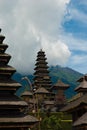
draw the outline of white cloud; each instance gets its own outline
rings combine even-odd
[[[80,26],[84,26],[84,24],[87,25],[87,21],[86,23],[87,19],[87,15],[83,12],[82,11],[75,8],[71,8],[68,13],[70,14],[67,16],[67,20],[74,19],[82,23],[83,25]]]
[[[72,69],[73,68],[79,72],[84,73],[82,74],[86,74],[87,72],[87,61],[86,63],[87,59],[87,55],[81,55],[75,54],[77,55],[72,55],[70,59],[72,60],[69,61],[69,65]]]
[[[77,51],[75,50],[87,52],[87,41],[84,39],[79,38],[81,37],[77,38],[79,37],[75,38],[71,33],[66,33],[66,32],[61,35],[63,36],[60,36],[60,40],[61,38],[63,42],[66,41],[66,45],[68,46],[69,50],[73,50],[72,51],[74,50]]]
[[[71,54],[67,46],[68,45],[65,45],[62,41],[58,40],[59,41],[50,42],[50,41],[43,38],[41,44],[42,42],[42,48],[46,51],[47,57],[51,57],[50,56],[52,57],[48,59],[50,65],[56,65],[56,64],[60,65],[64,65],[67,61]]]
[[[74,55],[72,58],[71,62],[73,62],[73,64],[78,64],[76,65],[83,64],[86,62],[87,56],[85,55],[86,56],[82,55]]]
[[[77,24],[81,24],[81,28],[83,26],[87,26],[87,21],[86,23],[87,19],[87,12],[86,14],[87,8],[87,0],[77,0],[77,3],[76,0],[71,0],[68,6],[67,11],[67,15],[63,18],[66,18],[64,20],[68,21],[73,20],[77,22],[79,23]]]
[[[10,64],[15,67],[18,71],[25,72],[30,72],[33,70],[37,53],[42,46],[46,52],[48,60],[50,63],[51,64],[65,64],[65,63],[68,59],[70,55],[70,52],[65,42],[62,42],[62,40],[58,38],[62,29],[61,24],[61,23],[66,12],[66,7],[70,0],[43,0],[36,0],[38,1],[32,0],[14,0],[16,1],[8,0],[0,0],[0,26],[2,29],[3,30],[2,33],[5,34],[6,38],[5,42],[9,45],[9,47],[7,51],[9,53],[12,55],[12,60],[11,58]]]
[[[66,41],[68,47],[71,52],[70,59],[69,61],[68,59],[67,65],[73,69],[77,70],[77,71],[85,74],[86,72],[87,74],[87,41],[84,39],[79,38],[79,39],[72,36],[74,35],[70,34],[66,34],[64,33],[61,37],[62,41]]]

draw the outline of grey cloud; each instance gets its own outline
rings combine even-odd
[[[34,68],[35,60],[37,52],[42,47],[46,52],[48,60],[50,64],[65,64],[67,61],[70,55],[70,52],[68,47],[64,41],[63,43],[61,39],[59,39],[59,35],[61,35],[62,28],[61,23],[66,12],[66,4],[70,3],[69,2],[69,0],[44,0],[36,0],[38,1],[32,0],[18,0],[14,1],[10,0],[0,0],[0,26],[3,30],[2,33],[6,35],[6,39],[5,42],[9,44],[9,49],[8,47],[7,53],[9,53],[11,54],[13,58],[10,62],[11,65],[15,67],[18,71],[30,73],[33,69]],[[50,52],[49,48],[53,49]],[[62,60],[62,58],[63,54],[64,56]]]

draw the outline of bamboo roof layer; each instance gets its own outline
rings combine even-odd
[[[30,115],[26,115],[24,116],[25,115],[18,117],[11,118],[13,117],[0,117],[0,128],[1,126],[6,127],[6,124],[8,126],[10,124],[9,128],[10,127],[14,125],[16,126],[14,127],[25,127],[23,126],[28,127],[31,125],[29,124],[36,123],[39,121],[37,118],[36,118]],[[21,125],[20,126],[20,124],[21,124]]]
[[[84,91],[87,91],[87,81],[84,79],[80,84],[79,86],[75,88],[75,91],[77,91],[81,89]]]
[[[86,113],[82,115],[79,119],[74,122],[73,126],[76,126],[74,127],[81,125],[87,125],[87,111]]]
[[[43,102],[43,104],[50,105],[54,105],[55,102],[53,101],[47,100]]]
[[[7,65],[5,66],[0,66],[0,71],[15,71],[13,72],[17,71],[12,67]]]
[[[56,81],[58,82],[51,88],[54,89],[65,88],[65,89],[69,88],[69,85],[64,83],[60,80]]]
[[[35,92],[35,93],[40,94],[49,94],[50,92],[46,89],[43,87],[38,88]]]
[[[0,101],[0,106],[27,106],[27,103],[24,101]]]
[[[77,99],[69,103],[63,108],[60,110],[63,111],[67,112],[70,111],[75,110],[76,107],[79,107],[83,102],[83,104],[87,104],[87,94],[84,95]]]
[[[27,90],[28,91],[26,91],[21,94],[21,98],[23,96],[33,96],[33,93]]]
[[[19,83],[11,79],[7,80],[3,80],[5,81],[1,80],[0,81],[0,87],[19,87],[23,86]]]
[[[24,101],[23,101],[18,97],[15,95],[15,91],[18,89],[17,88],[21,87],[21,85],[15,81],[11,79],[12,74],[17,71],[15,70],[16,69],[10,66],[6,64],[8,63],[8,62],[11,57],[11,56],[5,53],[5,51],[8,46],[7,46],[3,44],[3,40],[5,39],[5,36],[0,35],[0,129],[4,128],[7,129],[12,127],[14,128],[18,127],[21,128],[26,127],[27,129],[30,128],[31,124],[32,126],[39,121],[38,120],[38,119],[32,116],[28,115],[28,104]],[[14,91],[12,90],[16,90]],[[26,112],[26,116],[25,114]]]
[[[24,101],[19,98],[15,95],[5,94],[5,92],[3,97],[2,95],[4,94],[0,95],[0,106],[19,106],[17,107],[22,106],[28,106],[28,104]]]
[[[85,79],[87,82],[87,74],[83,76],[77,80],[77,82],[81,82]]]
[[[37,99],[29,99],[28,103],[31,104],[37,104],[38,100],[37,102]]]

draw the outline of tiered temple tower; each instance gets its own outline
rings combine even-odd
[[[82,95],[87,94],[87,75],[85,75],[78,80],[76,81],[80,83],[81,84],[77,87],[76,88],[75,90],[78,94],[79,92],[81,96]]]
[[[15,95],[16,90],[20,87],[21,87],[21,85],[15,81],[11,79],[11,77],[16,70],[12,67],[8,65],[9,59],[10,61],[11,56],[5,53],[5,51],[8,47],[8,45],[4,44],[3,41],[5,38],[4,36],[0,35],[0,130],[29,130],[27,129],[31,127],[37,122],[39,121],[35,118],[27,114],[27,108],[28,104],[20,99]]]
[[[49,71],[48,68],[49,68],[47,64],[48,64],[46,60],[47,60],[46,55],[45,57],[45,53],[46,52],[42,51],[42,48],[37,54],[36,65],[35,63],[36,68],[35,66],[34,80],[34,85],[38,88],[43,87],[49,90],[51,87],[51,80],[49,75]]]
[[[79,87],[78,85],[75,89],[76,92],[77,90],[77,94],[74,99],[73,97],[73,101],[72,99],[71,102],[69,102],[67,106],[66,106],[60,111],[65,111],[72,114],[73,125],[72,123],[73,127],[73,130],[87,130],[87,75],[85,75],[79,79],[78,82],[80,82]]]
[[[58,109],[58,110],[66,105],[67,101],[65,94],[64,95],[65,90],[69,88],[69,85],[64,83],[60,80],[58,80],[56,84],[52,87],[52,89],[57,91],[57,93],[55,95],[55,103]]]

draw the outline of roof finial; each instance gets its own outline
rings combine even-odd
[[[0,44],[4,42],[3,41],[5,38],[6,37],[0,34],[0,40]],[[2,29],[0,27],[0,32],[1,34]]]
[[[39,50],[42,51],[42,48]]]
[[[0,34],[2,30],[0,27]]]

